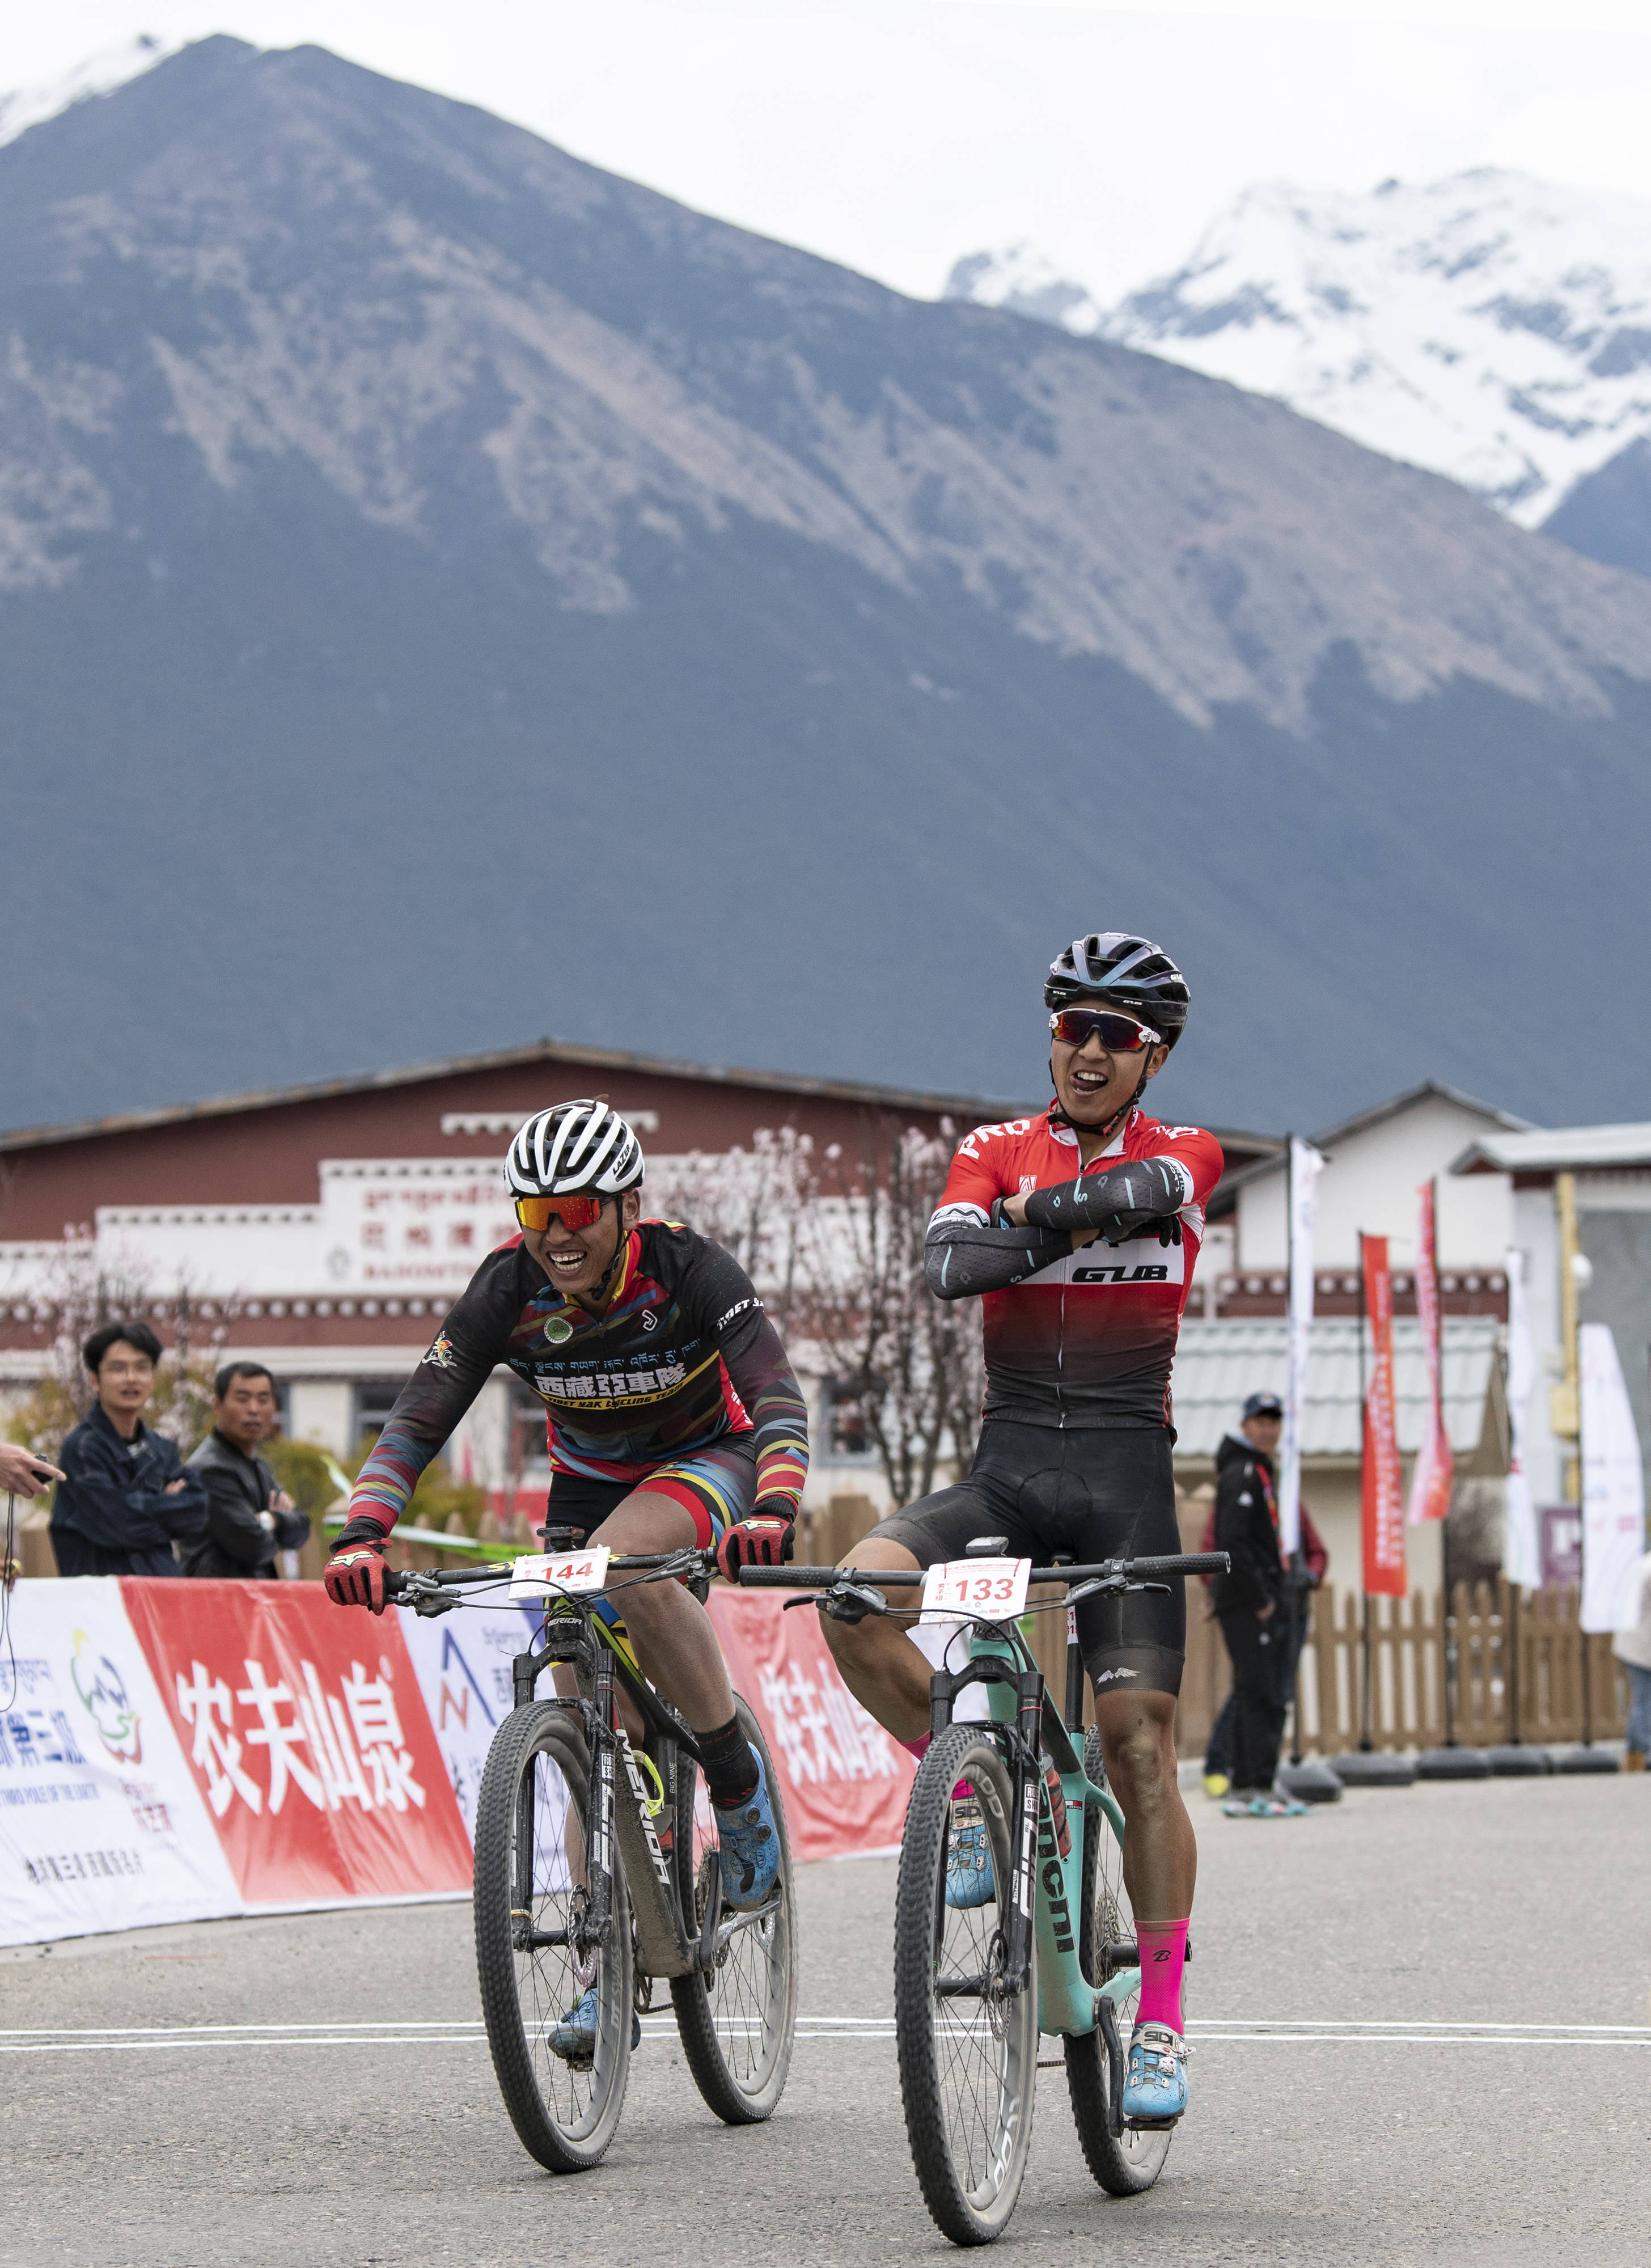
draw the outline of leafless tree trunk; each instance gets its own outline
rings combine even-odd
[[[978,1304],[941,1304],[928,1292],[923,1269],[927,1225],[940,1196],[954,1145],[881,1116],[866,1122],[856,1176],[837,1159],[833,1183],[806,1216],[805,1325],[834,1367],[842,1386],[859,1396],[892,1495],[901,1506],[932,1491],[942,1454],[968,1458],[974,1446],[981,1380]]]

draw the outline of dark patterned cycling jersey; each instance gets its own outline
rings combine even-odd
[[[555,1471],[611,1482],[640,1482],[659,1465],[691,1455],[732,1435],[755,1436],[758,1498],[797,1503],[807,1467],[807,1407],[781,1344],[744,1270],[720,1245],[676,1224],[646,1220],[631,1231],[608,1307],[599,1320],[553,1286],[519,1237],[489,1256],[457,1302],[397,1402],[352,1491],[351,1515],[388,1534],[429,1465],[497,1366],[504,1362],[545,1402],[550,1462]]]

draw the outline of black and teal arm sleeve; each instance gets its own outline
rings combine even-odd
[[[1028,1223],[1049,1232],[1102,1231],[1118,1217],[1132,1217],[1140,1223],[1176,1216],[1194,1197],[1191,1174],[1174,1158],[1155,1157],[1121,1162],[1101,1172],[1028,1193],[1024,1202]]]
[[[928,1289],[939,1299],[952,1300],[1010,1287],[1066,1256],[1072,1248],[1071,1235],[1038,1227],[997,1225],[975,1204],[941,1206],[932,1219],[925,1238],[925,1273]]]

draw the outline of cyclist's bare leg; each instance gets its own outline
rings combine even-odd
[[[725,1726],[734,1715],[733,1696],[715,1630],[704,1607],[677,1581],[626,1583],[622,1572],[615,1577],[612,1600],[623,1618],[640,1666],[649,1679],[674,1704],[694,1731],[709,1732]],[[697,1540],[693,1518],[682,1506],[663,1495],[651,1495],[645,1487],[628,1497],[587,1539],[589,1546],[608,1545],[615,1554],[658,1554],[693,1546]]]
[[[907,1636],[907,1624],[873,1615],[857,1624],[837,1622],[822,1614],[819,1624],[848,1689],[887,1730],[902,1742],[916,1742],[929,1731],[932,1664]],[[910,1550],[892,1540],[866,1539],[840,1564],[865,1569],[916,1569],[920,1564]],[[914,1592],[903,1588],[889,1594],[892,1604],[903,1609],[916,1604]]]
[[[1135,1915],[1151,1920],[1180,1918],[1191,1913],[1197,1867],[1196,1843],[1191,1823],[1179,1792],[1174,1735],[1175,1698],[1164,1693],[1109,1693],[1097,1697],[1097,1713],[1109,1782],[1124,1815],[1126,1828],[1122,1859],[1124,1880]]]

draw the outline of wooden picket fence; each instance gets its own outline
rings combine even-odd
[[[1303,1751],[1328,1755],[1359,1747],[1367,1734],[1374,1749],[1389,1752],[1441,1746],[1451,1736],[1459,1746],[1486,1747],[1518,1738],[1530,1746],[1620,1737],[1626,1726],[1627,1681],[1612,1655],[1610,1635],[1582,1633],[1576,1590],[1544,1591],[1517,1600],[1500,1576],[1495,1582],[1456,1586],[1448,1617],[1441,1616],[1441,1594],[1372,1601],[1367,1668],[1365,1600],[1349,1592],[1316,1594],[1299,1680]],[[1454,1679],[1447,1694],[1447,1670],[1454,1654]]]

